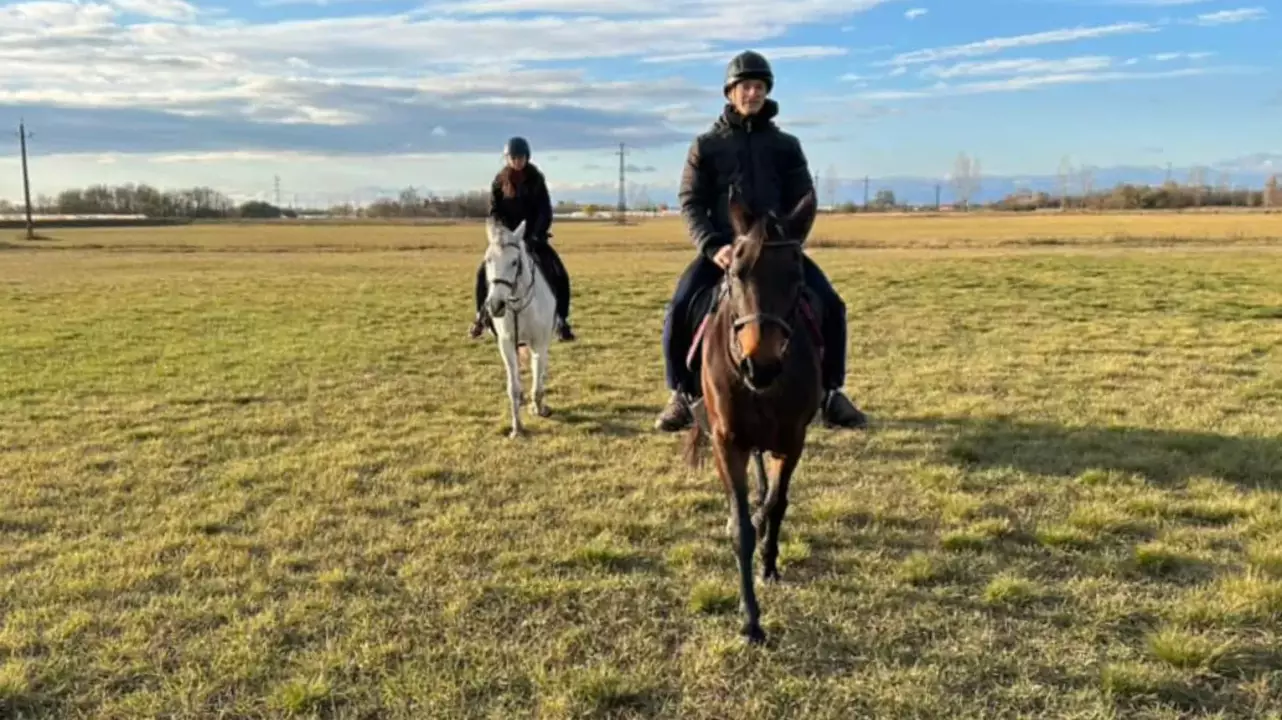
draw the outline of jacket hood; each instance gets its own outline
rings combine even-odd
[[[761,110],[750,118],[746,118],[735,109],[733,105],[729,103],[725,104],[721,115],[714,124],[714,127],[742,127],[750,119],[756,124],[763,126],[773,125],[774,118],[778,115],[779,107],[777,101],[768,98],[763,104]]]

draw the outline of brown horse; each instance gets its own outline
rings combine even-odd
[[[808,427],[821,405],[821,336],[804,284],[802,247],[817,206],[812,191],[782,220],[773,214],[753,218],[733,194],[730,201],[730,219],[734,231],[733,258],[703,334],[701,357],[702,416],[687,435],[686,460],[694,467],[700,466],[700,445],[710,436],[717,469],[731,504],[730,529],[738,559],[741,603],[747,619],[741,631],[750,644],[765,642],[755,593],[752,564],[758,536],[765,535],[762,550],[763,580],[778,581],[778,539],[787,506],[789,483],[803,452]],[[746,465],[751,456],[756,462],[758,513],[750,517]],[[769,452],[773,481],[769,484],[762,452]]]

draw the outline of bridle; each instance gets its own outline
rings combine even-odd
[[[518,347],[520,344],[519,326],[520,322],[520,313],[524,310],[533,302],[537,268],[531,262],[528,286],[524,294],[520,294],[518,290],[521,278],[526,268],[526,253],[521,242],[499,242],[499,248],[515,248],[518,253],[517,267],[512,280],[499,277],[492,278],[491,283],[507,287],[510,293],[507,311],[512,314],[513,324],[513,341]],[[515,298],[520,301],[515,304],[511,302],[511,298]]]
[[[792,324],[785,317],[771,313],[759,313],[734,317],[732,324],[732,330],[736,332],[748,324],[755,322],[762,324],[774,324],[782,329],[786,337],[790,339],[794,332]],[[800,242],[793,240],[767,240],[762,243],[762,248],[793,246],[799,246]],[[797,298],[790,307],[786,317],[791,318],[797,311],[800,294],[798,291]],[[728,278],[725,280],[727,297],[733,297],[733,284]]]
[[[508,288],[511,297],[521,300],[517,306],[509,302],[509,311],[518,313],[525,309],[533,299],[535,280],[533,272],[531,272],[528,286],[524,294],[519,293],[520,279],[525,272],[526,264],[526,254],[520,242],[501,242],[498,247],[516,249],[518,253],[517,267],[511,281],[501,277],[494,277],[490,282]]]
[[[731,370],[751,389],[755,389],[739,369],[739,363],[742,359],[742,350],[738,337],[738,331],[747,325],[755,322],[764,325],[771,324],[777,326],[784,332],[785,339],[781,357],[786,359],[795,330],[791,321],[799,311],[805,285],[804,280],[798,284],[793,301],[784,315],[760,312],[736,317],[733,302],[728,309],[731,315],[730,343],[726,346],[731,359]],[[761,242],[762,249],[777,247],[798,247],[802,245],[801,240],[789,239],[767,240]],[[725,300],[730,301],[734,296],[734,284],[727,272],[723,280]]]

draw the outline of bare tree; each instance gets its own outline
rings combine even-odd
[[[980,162],[978,158],[970,158],[966,153],[962,152],[957,157],[950,182],[954,189],[956,200],[964,210],[968,210],[972,199],[978,194],[981,186],[981,175]]]
[[[1069,204],[1068,198],[1074,170],[1071,160],[1068,156],[1064,156],[1060,162],[1058,170],[1058,175],[1060,195],[1060,207],[1061,211],[1067,211]]]
[[[1189,184],[1193,192],[1195,206],[1201,206],[1202,202],[1203,192],[1206,186],[1206,168],[1199,166],[1194,168],[1190,171]]]

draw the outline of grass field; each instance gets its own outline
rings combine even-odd
[[[815,429],[794,483],[778,586],[759,587],[770,648],[740,645],[734,562],[724,528],[727,509],[716,476],[681,465],[678,437],[653,433],[649,423],[666,398],[658,340],[664,303],[690,252],[672,221],[627,228],[567,223],[555,238],[575,279],[577,343],[553,347],[549,419],[529,418],[530,439],[508,442],[502,366],[492,340],[466,341],[481,228],[205,228],[54,231],[33,250],[10,234],[0,269],[0,717],[667,718],[790,717],[1280,717],[1282,655],[1282,216],[821,219],[813,252],[848,302],[851,322],[849,391],[874,418],[867,434]]]

